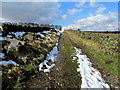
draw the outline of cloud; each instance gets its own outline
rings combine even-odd
[[[0,2],[0,17],[2,17],[2,2]]]
[[[101,6],[101,4],[97,3],[99,1],[93,0],[83,0],[79,3],[74,5],[78,8],[79,8],[83,6],[84,4],[84,7],[91,7],[95,8]],[[89,3],[87,5],[86,2],[87,2],[89,1]],[[86,4],[86,5],[85,6],[85,4]]]
[[[11,22],[1,17],[0,18],[0,23],[9,22]]]
[[[73,14],[84,11],[81,9],[76,9],[72,8],[74,9],[68,9],[68,13],[71,15],[75,15]]]
[[[90,2],[89,6],[92,7],[96,7],[97,5],[97,4],[96,0],[90,0]]]
[[[82,0],[82,1],[74,6],[79,7],[80,7],[84,5],[86,1],[87,0]]]
[[[118,28],[117,22],[115,21],[117,18],[117,14],[112,12],[107,13],[109,14],[98,14],[95,16],[89,17],[75,21],[75,24],[72,24],[63,28],[67,29],[74,29],[89,30],[117,30]]]
[[[96,12],[96,13],[100,13],[104,12],[105,9],[106,11],[106,8],[104,7],[99,7]]]
[[[52,23],[57,16],[57,10],[59,9],[60,5],[59,3],[55,2],[3,2],[2,5],[2,17],[11,21],[20,22],[35,22],[40,24],[43,23],[41,24],[48,23],[48,24]]]
[[[65,14],[62,16],[61,15],[61,19],[65,19],[69,16]]]
[[[2,2],[58,2],[58,0],[2,0]]]

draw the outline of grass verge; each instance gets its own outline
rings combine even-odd
[[[72,60],[72,56],[70,56],[74,54],[72,53],[75,53],[74,47],[71,42],[66,33],[63,33],[65,34],[61,37],[63,41],[62,40],[62,45],[61,52],[62,52],[64,56],[66,61],[64,62],[62,66],[62,70],[61,70],[63,74],[63,78],[62,76],[63,79],[62,88],[81,88],[81,83],[82,81],[81,80],[80,73],[77,72],[78,64],[77,65],[77,60],[75,61]]]

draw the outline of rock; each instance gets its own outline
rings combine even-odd
[[[33,58],[33,61],[38,64],[39,62],[37,58]]]
[[[38,58],[39,60],[43,60],[44,58],[44,54],[40,54],[40,56]]]
[[[28,34],[24,36],[27,40],[33,40],[33,38],[32,33],[28,33]]]
[[[47,47],[50,48],[54,45],[51,44],[47,44]]]
[[[14,48],[17,47],[17,46],[19,42],[20,41],[14,38],[10,41],[10,47]]]
[[[27,62],[27,57],[22,57],[22,61],[24,62],[25,65]]]
[[[8,69],[12,69],[13,66],[14,68],[14,65],[12,64],[6,63],[8,64],[4,64],[3,66]]]
[[[103,75],[104,78],[108,77],[106,76],[108,75]]]
[[[25,41],[20,41],[20,44],[23,45],[25,44]]]
[[[46,65],[43,65],[42,69],[47,69]]]
[[[11,69],[17,73],[17,74],[21,74],[22,72],[22,70],[18,67],[14,67]]]
[[[48,66],[52,66],[50,65],[54,64],[50,58],[47,63]]]

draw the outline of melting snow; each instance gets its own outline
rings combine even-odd
[[[41,32],[36,33],[41,36],[42,38],[46,37],[42,34],[41,33]]]
[[[105,88],[109,90],[110,87],[109,86],[104,80],[101,75],[100,72],[92,67],[92,63],[90,62],[89,57],[88,59],[86,55],[82,55],[82,53],[81,49],[79,49],[75,47],[74,47],[76,51],[77,54],[76,55],[78,58],[78,63],[80,64],[78,69],[76,70],[81,73],[82,81],[81,89],[82,88]]]
[[[43,38],[46,37],[42,34],[38,34]]]
[[[41,33],[49,34],[48,31],[44,31]]]
[[[4,53],[0,53],[0,58],[4,58],[5,54],[4,56]]]
[[[39,71],[48,72],[50,72],[50,69],[54,67],[55,65],[56,64],[51,64],[51,66],[47,65],[48,60],[52,60],[50,61],[54,62],[57,56],[58,50],[57,46],[54,46],[52,51],[48,54],[47,55],[46,61],[45,59],[39,66]],[[43,65],[46,65],[47,69],[42,69]],[[59,45],[57,43],[59,42],[57,42],[56,45]]]
[[[7,37],[0,37],[0,40],[6,40]]]
[[[9,64],[13,64],[15,67],[17,63],[11,60],[8,61],[0,61],[0,64],[3,65],[9,63]]]
[[[15,33],[14,33],[16,37],[20,36],[26,33],[24,32],[17,32]]]

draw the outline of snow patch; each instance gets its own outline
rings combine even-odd
[[[45,59],[39,66],[39,71],[48,72],[50,72],[50,69],[54,67],[56,65],[54,64],[49,65],[51,66],[47,65],[47,61],[48,63],[50,59],[53,63],[55,61],[57,56],[58,50],[57,46],[54,46],[52,51],[48,54],[47,55],[46,61]],[[44,65],[48,68],[46,69],[42,69],[43,65]],[[59,45],[57,43],[59,42],[57,42],[56,45]]]
[[[4,58],[5,54],[4,53],[0,53],[0,58]]]
[[[17,32],[15,33],[14,33],[16,37],[21,36],[27,32]]]
[[[17,63],[11,60],[7,61],[0,61],[0,64],[2,65],[9,64],[7,63],[12,64],[13,64],[15,67]]]
[[[40,32],[38,32],[37,35],[40,35],[43,39],[45,36]]]
[[[48,31],[44,31],[41,33],[49,34]]]
[[[2,40],[6,40],[7,37],[0,37],[1,42]]]
[[[78,57],[78,61],[79,65],[78,64],[79,68],[76,70],[81,73],[82,81],[81,89],[82,88],[106,88],[107,90],[111,90],[110,89],[109,85],[105,82],[100,73],[100,72],[92,67],[92,63],[90,62],[89,57],[88,59],[86,55],[82,55],[82,53],[81,49],[79,49],[75,47],[74,48],[76,51],[76,56]]]

